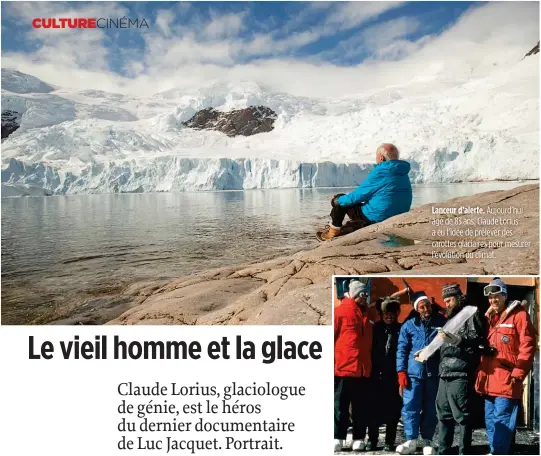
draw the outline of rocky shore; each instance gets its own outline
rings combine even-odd
[[[522,186],[506,191],[494,191],[450,200],[445,203],[424,205],[406,213],[323,244],[316,244],[314,249],[260,263],[224,268],[196,274],[166,283],[136,283],[124,290],[121,297],[123,314],[109,320],[107,324],[188,324],[192,325],[247,324],[298,324],[321,325],[330,324],[332,314],[331,275],[370,274],[409,275],[424,274],[457,275],[537,275],[539,267],[539,184]],[[448,228],[456,229],[472,229],[471,235],[454,231],[455,236],[443,236],[436,230]],[[436,247],[445,241],[452,247]],[[115,314],[114,307],[108,306],[109,315]],[[457,208],[457,212],[443,208]],[[474,234],[481,229],[482,236]]]

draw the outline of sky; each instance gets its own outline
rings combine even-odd
[[[146,94],[219,80],[228,82],[253,81],[265,90],[286,92],[308,96],[338,96],[360,90],[392,85],[420,77],[428,72],[449,68],[449,72],[484,71],[520,58],[539,40],[539,2],[29,2],[6,2],[2,1],[2,66],[31,74],[46,82],[76,89],[91,88],[123,93]],[[148,27],[84,29],[34,29],[31,24],[35,17],[80,17],[145,19]]]

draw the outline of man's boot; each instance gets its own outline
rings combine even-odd
[[[425,439],[424,438],[423,447],[423,455],[427,456],[430,455],[434,455],[437,453],[436,452],[435,448],[434,448],[431,440]]]
[[[387,423],[386,427],[385,436],[385,451],[394,451],[397,429],[398,422],[394,421],[390,423]]]
[[[396,448],[396,452],[399,454],[413,454],[416,452],[417,448],[417,439],[413,439],[415,440],[409,440],[404,443],[400,445]]]
[[[365,449],[370,452],[377,451],[377,440],[369,440],[369,442],[367,444]]]
[[[377,445],[379,437],[379,427],[377,422],[373,423],[370,424],[368,434],[369,438],[369,441],[366,447],[367,451],[376,451],[377,449]]]
[[[339,235],[341,229],[340,227],[336,227],[332,225],[328,225],[330,226],[326,229],[322,231],[318,231],[316,235],[318,239],[318,240],[323,241],[321,242],[331,240],[338,235]]]

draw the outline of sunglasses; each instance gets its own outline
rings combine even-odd
[[[499,285],[489,285],[485,287],[484,286],[483,292],[484,290],[484,296],[488,296],[498,294],[503,294],[505,293],[503,288]]]

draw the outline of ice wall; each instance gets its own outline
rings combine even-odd
[[[13,196],[13,188],[36,187],[55,194],[104,193],[133,192],[174,191],[234,190],[271,188],[299,188],[356,186],[365,178],[371,169],[371,165],[355,164],[336,164],[331,162],[313,163],[303,163],[286,160],[258,159],[193,159],[174,157],[166,157],[155,160],[144,168],[128,162],[117,164],[113,162],[102,164],[93,164],[85,167],[79,175],[62,171],[42,163],[36,164],[28,164],[12,158],[2,172],[2,182],[6,188],[10,189],[9,196]]]

